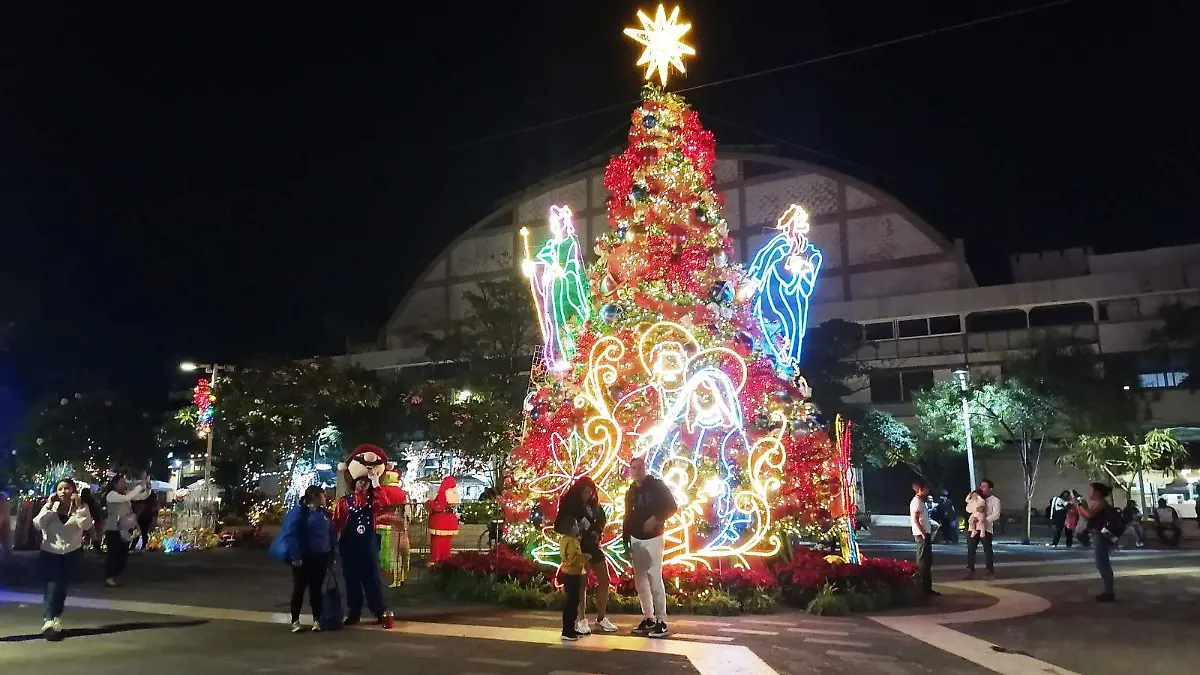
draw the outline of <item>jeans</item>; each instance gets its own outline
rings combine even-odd
[[[1095,531],[1093,548],[1094,552],[1095,563],[1103,584],[1105,593],[1110,594],[1114,593],[1114,575],[1110,559],[1110,551],[1112,544],[1107,536]]]
[[[64,607],[67,591],[76,562],[80,554],[79,550],[64,554],[56,554],[45,551],[39,551],[39,565],[44,585],[43,612],[43,619],[49,620],[61,617]]]
[[[302,566],[292,566],[293,585],[290,608],[292,622],[298,622],[303,603],[304,595],[307,589],[309,596],[309,601],[315,623],[320,621],[322,610],[322,602],[323,586],[330,559],[330,553],[314,553],[303,556]]]
[[[630,556],[634,571],[634,580],[642,612],[645,618],[665,623],[667,618],[665,586],[662,575],[662,567],[664,544],[664,537],[661,535],[652,539],[640,540],[633,537],[630,544]]]
[[[562,635],[571,635],[575,633],[575,624],[578,618],[578,607],[582,585],[585,576],[564,574],[561,578],[564,586],[564,602],[562,618]]]
[[[932,591],[932,576],[933,554],[932,542],[929,536],[922,537],[914,537],[916,545],[916,561],[922,590],[928,593]]]
[[[993,537],[993,533],[987,532],[982,537],[978,536],[972,536],[968,537],[967,548],[967,569],[973,571],[975,568],[976,552],[980,541],[982,538],[984,550],[986,568],[989,573],[994,572],[994,555],[992,543]]]
[[[129,543],[125,542],[120,532],[116,531],[104,531],[106,549],[105,568],[105,579],[114,579],[118,577],[124,572],[129,554]]]

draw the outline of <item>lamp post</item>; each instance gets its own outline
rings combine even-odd
[[[977,486],[973,451],[972,434],[969,407],[969,371],[964,367],[953,372],[962,394],[962,408],[965,442],[971,488],[973,489]]]
[[[208,511],[212,510],[213,487],[211,482],[212,478],[213,438],[214,434],[211,427],[206,435],[206,452],[204,470],[204,483],[205,519],[209,517]],[[217,364],[199,364],[188,361],[179,363],[180,370],[187,372],[194,372],[201,369],[210,375],[210,388],[215,390],[217,376],[221,370],[233,370],[228,366]],[[215,525],[215,513],[211,524]]]

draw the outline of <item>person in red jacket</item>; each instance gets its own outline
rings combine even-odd
[[[426,507],[429,514],[428,529],[430,536],[430,566],[450,557],[453,538],[459,531],[459,521],[453,510],[460,502],[456,481],[452,476],[446,476],[442,481],[435,498],[426,502]]]

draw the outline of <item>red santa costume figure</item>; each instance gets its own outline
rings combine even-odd
[[[459,533],[459,521],[453,510],[460,502],[456,481],[452,476],[446,476],[442,481],[435,498],[426,502],[426,507],[429,514],[428,529],[430,537],[430,566],[450,557],[453,537]]]
[[[351,484],[351,493],[338,500],[334,510],[333,523],[338,542],[346,588],[348,610],[345,625],[353,625],[359,622],[363,608],[364,596],[369,609],[384,628],[390,628],[393,621],[391,612],[387,610],[380,573],[380,539],[375,525],[391,511],[399,489],[380,485],[380,480],[386,468],[387,458],[381,449],[372,445],[362,445],[355,449],[346,462],[339,465]]]

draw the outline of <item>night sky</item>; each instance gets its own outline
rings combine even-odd
[[[188,7],[177,3],[29,3],[0,17],[0,243],[3,307],[14,307],[21,324],[13,350],[27,400],[48,392],[117,388],[148,404],[164,399],[180,358],[234,362],[263,352],[298,356],[339,353],[346,340],[371,340],[424,266],[453,238],[513,192],[621,143],[640,84],[636,46],[619,32],[634,21],[635,2],[579,0],[572,2],[428,3],[367,12],[354,4],[218,3]],[[1200,138],[1192,103],[1195,14],[1185,0],[1130,2],[1076,0],[1043,10],[794,69],[695,90],[686,94],[721,143],[780,143],[784,152],[838,169],[888,190],[949,237],[963,237],[981,283],[1003,282],[1006,253],[1091,244],[1101,251],[1196,241],[1195,196],[1200,186]],[[696,1],[682,3],[698,52],[680,86],[691,87],[1040,4],[1036,2]],[[580,119],[511,133],[606,108]]]

